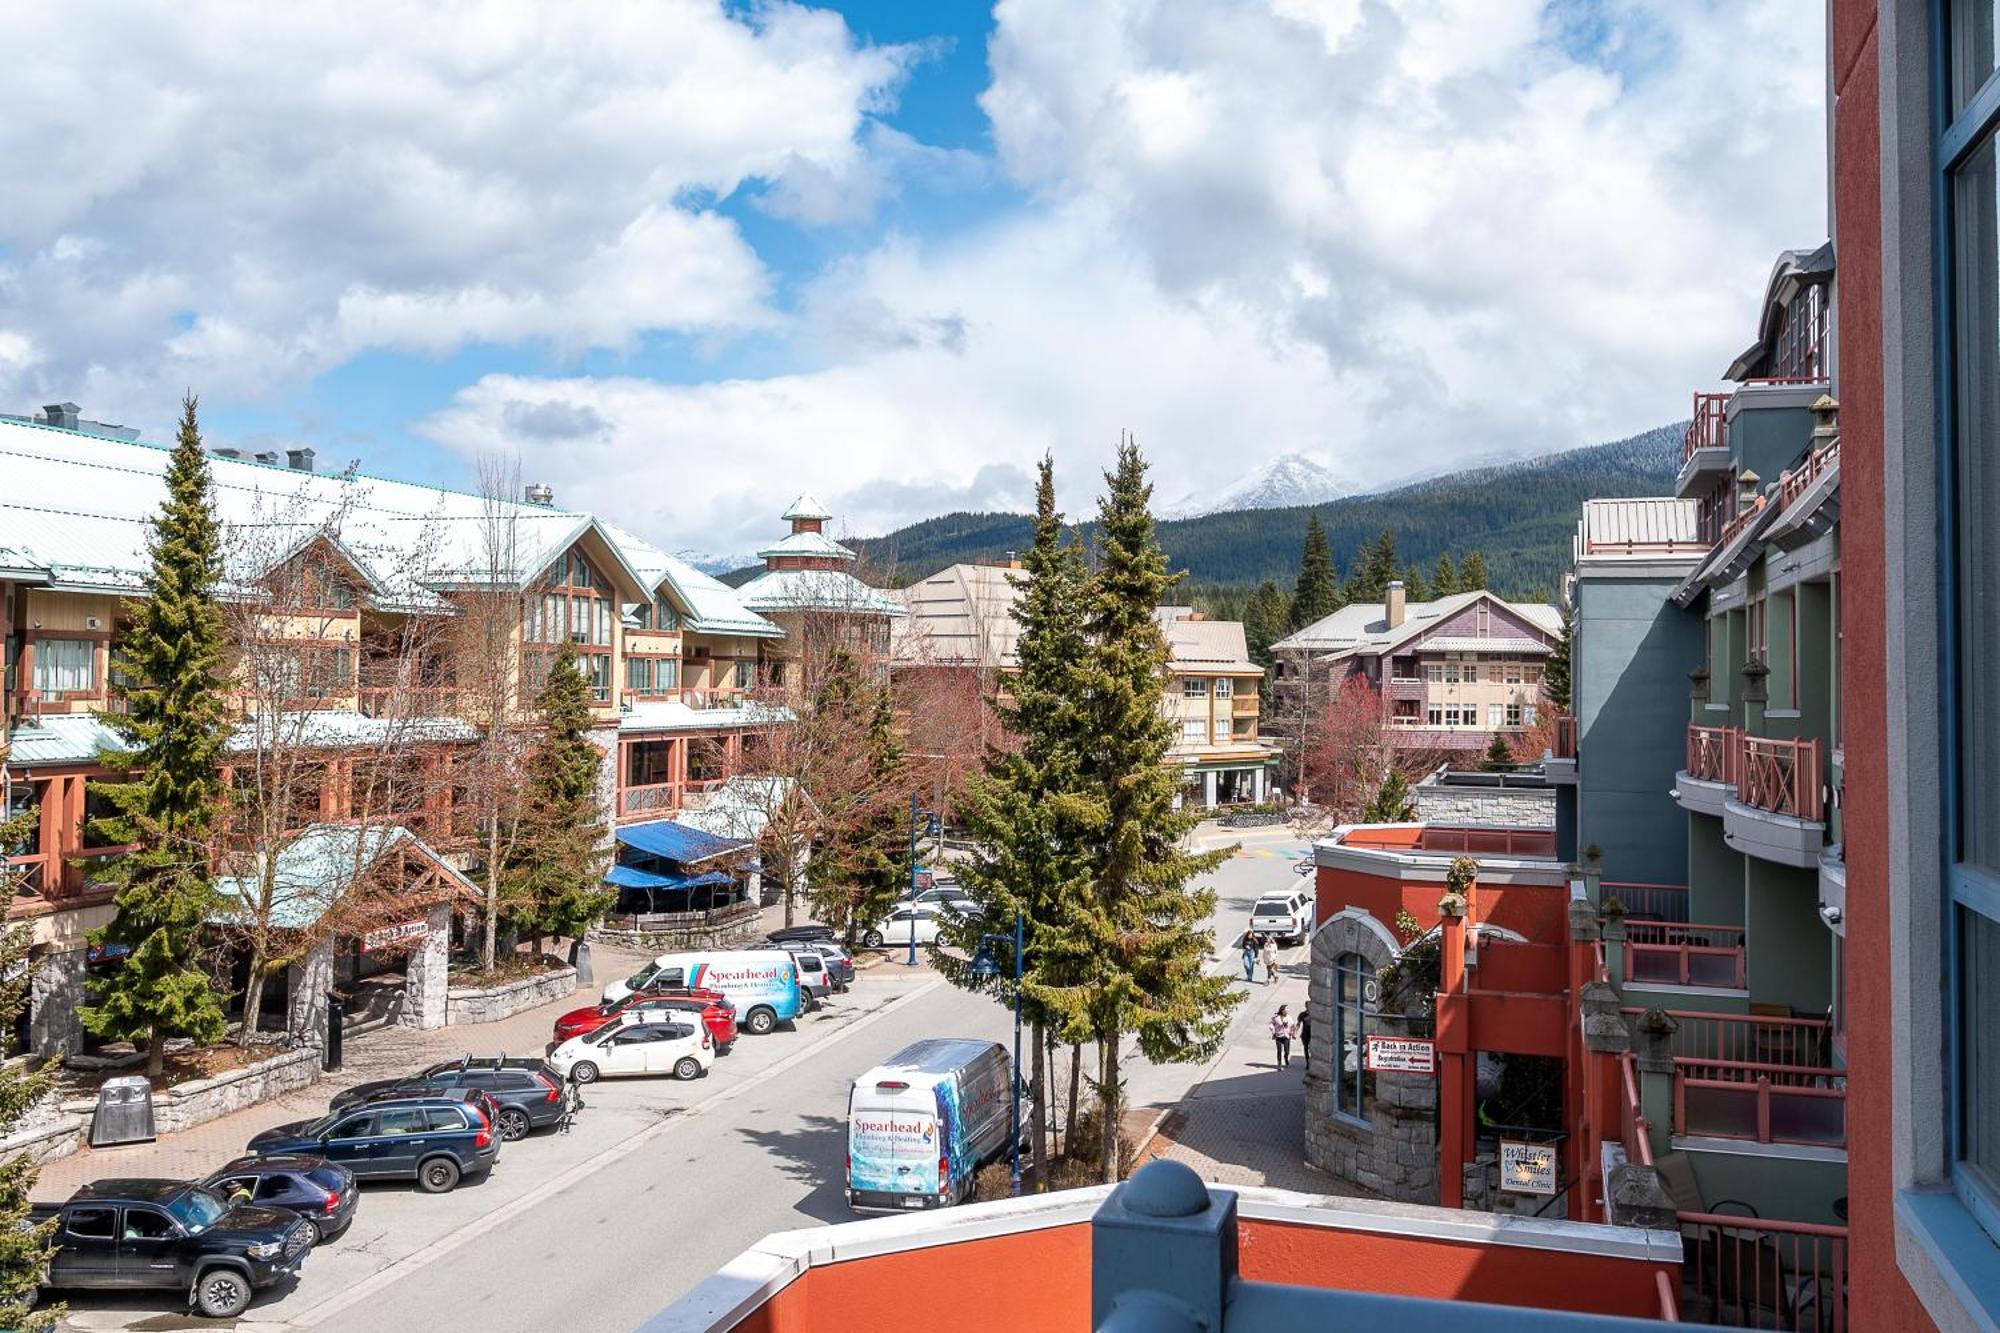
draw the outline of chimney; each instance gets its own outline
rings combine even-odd
[[[545,507],[553,507],[554,495],[552,487],[545,483],[536,482],[528,484],[525,488],[525,499],[527,503]]]
[[[273,467],[277,465],[279,456],[276,451],[259,451],[254,456],[255,461],[260,464]]]
[[[43,420],[49,425],[73,430],[78,428],[80,417],[80,405],[70,402],[57,404],[45,405],[43,409]]]
[[[1392,629],[1400,627],[1404,622],[1406,614],[1406,601],[1404,584],[1399,580],[1390,580],[1386,587],[1385,611],[1387,627]]]
[[[315,451],[310,446],[286,450],[288,465],[292,470],[312,472],[314,468]]]
[[[1022,566],[1016,550],[1008,550],[1006,554],[1002,567],[1011,570],[1019,570]]]

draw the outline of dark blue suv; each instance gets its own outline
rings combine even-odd
[[[255,1136],[246,1147],[253,1156],[318,1156],[348,1169],[357,1180],[413,1180],[424,1192],[441,1193],[453,1189],[463,1177],[483,1174],[493,1167],[500,1149],[500,1135],[495,1128],[496,1108],[489,1094],[474,1088],[446,1094],[381,1100],[273,1129]]]
[[[250,1156],[239,1158],[209,1174],[201,1184],[227,1201],[253,1203],[260,1207],[283,1208],[299,1214],[311,1231],[315,1245],[344,1233],[354,1220],[358,1199],[354,1175],[345,1167],[316,1156]]]

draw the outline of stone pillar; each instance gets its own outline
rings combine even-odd
[[[79,1011],[86,997],[85,987],[87,950],[77,950],[51,953],[39,961],[31,979],[30,1039],[35,1053],[46,1056],[75,1054],[82,1049],[84,1035]]]
[[[1633,1024],[1631,1036],[1638,1076],[1642,1112],[1652,1127],[1652,1143],[1657,1155],[1670,1145],[1673,1117],[1674,1037],[1679,1025],[1667,1012],[1656,1007],[1649,1010]]]
[[[1601,938],[1604,944],[1609,982],[1615,988],[1622,989],[1627,976],[1625,908],[1614,893],[1604,902],[1602,915]]]
[[[425,916],[428,933],[411,953],[407,964],[405,998],[399,1022],[401,1026],[422,1029],[442,1028],[447,1022],[448,960],[450,932],[450,915],[448,906],[441,904],[428,909]]]
[[[327,1012],[326,995],[334,982],[334,940],[330,938],[321,942],[301,961],[287,966],[288,1031],[296,1041],[319,1046],[324,1044]]]

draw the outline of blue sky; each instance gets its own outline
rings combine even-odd
[[[796,489],[833,503],[837,529],[865,535],[953,509],[1022,508],[1036,459],[1054,454],[1066,507],[1083,509],[1121,431],[1140,437],[1162,506],[1204,504],[1256,467],[1296,454],[1357,488],[1478,460],[1591,444],[1675,419],[1753,333],[1754,307],[1775,252],[1825,238],[1821,24],[1815,0],[1091,0],[859,0],[829,7],[760,0],[603,0],[587,8],[415,0],[364,32],[331,0],[265,7],[193,0],[177,7],[33,5],[10,17],[15,44],[40,53],[0,83],[0,173],[21,182],[0,223],[0,411],[71,398],[93,416],[164,432],[183,389],[198,391],[215,442],[314,446],[328,465],[465,486],[481,456],[516,457],[525,476],[675,549],[726,556],[756,549]]]

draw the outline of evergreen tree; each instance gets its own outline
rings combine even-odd
[[[1022,594],[1015,604],[1017,671],[994,706],[1014,744],[992,748],[960,804],[976,852],[959,866],[960,881],[985,912],[947,925],[941,934],[954,953],[936,952],[935,963],[952,983],[968,989],[979,984],[960,957],[978,954],[986,929],[1008,937],[998,964],[1002,999],[1012,999],[1011,925],[1018,916],[1022,923],[1023,1014],[1031,1029],[1031,1185],[1046,1151],[1047,1097],[1044,1053],[1052,1042],[1078,1043],[1092,1036],[1087,1022],[1066,1018],[1048,998],[1083,975],[1078,949],[1051,947],[1091,890],[1087,837],[1102,823],[1102,803],[1084,782],[1080,709],[1088,644],[1084,623],[1087,585],[1081,549],[1066,539],[1055,496],[1052,463],[1046,456],[1039,467],[1034,538],[1022,561]]]
[[[1571,609],[1566,603],[1562,608],[1561,625],[1558,640],[1546,662],[1543,684],[1543,691],[1557,712],[1567,715],[1570,711],[1572,686],[1571,681],[1573,616]]]
[[[1461,591],[1485,590],[1489,585],[1487,570],[1483,554],[1475,550],[1465,558],[1460,579]]]
[[[127,604],[132,623],[118,655],[124,713],[104,717],[125,744],[99,759],[127,780],[94,784],[114,809],[93,828],[112,843],[139,844],[102,873],[116,885],[113,920],[90,935],[93,944],[128,948],[122,963],[95,984],[94,1003],[81,1010],[85,1027],[100,1037],[131,1040],[147,1049],[149,1075],[162,1074],[166,1038],[183,1035],[205,1044],[223,1037],[226,1011],[200,959],[200,933],[222,905],[210,875],[210,842],[222,795],[216,763],[226,736],[222,690],[224,630],[214,588],[220,575],[219,534],[193,398],[188,397],[165,477],[167,498],[151,525],[143,598]]]
[[[538,955],[544,934],[579,939],[616,900],[603,884],[611,858],[610,837],[596,796],[602,753],[588,737],[592,723],[590,687],[573,646],[565,643],[558,649],[535,704],[541,731],[528,761],[520,832],[504,876],[503,896],[512,903],[513,924],[533,937]]]
[[[29,1202],[38,1174],[38,1164],[30,1153],[19,1152],[0,1162],[0,1329],[41,1331],[52,1328],[64,1312],[57,1306],[28,1311],[46,1267],[53,1223],[29,1226]],[[32,938],[26,926],[17,925],[0,931],[0,979],[0,1015],[0,1033],[12,1034],[28,995]],[[53,1065],[37,1070],[27,1062],[9,1060],[0,1066],[0,1138],[11,1134],[26,1114],[53,1086]],[[0,853],[33,843],[40,812],[30,809],[9,819],[0,814]],[[12,874],[0,863],[0,894],[11,900],[18,887]],[[22,1054],[8,1041],[3,1050],[7,1057]]]
[[[1350,602],[1379,602],[1384,599],[1387,583],[1397,577],[1398,562],[1395,537],[1392,531],[1383,530],[1374,541],[1363,548],[1349,582],[1346,600]]]
[[[1126,1033],[1136,1034],[1142,1054],[1154,1061],[1193,1061],[1212,1055],[1226,1033],[1228,1012],[1238,998],[1227,977],[1206,971],[1212,941],[1206,927],[1216,893],[1193,882],[1228,856],[1227,850],[1193,854],[1182,843],[1200,817],[1194,809],[1175,809],[1182,775],[1165,761],[1175,732],[1163,709],[1168,649],[1153,612],[1176,581],[1156,540],[1145,465],[1135,442],[1123,440],[1098,513],[1098,565],[1091,583],[1078,741],[1086,781],[1102,804],[1102,822],[1090,834],[1092,891],[1063,924],[1053,951],[1081,976],[1077,983],[1050,996],[1065,1015],[1089,1030],[1098,1046],[1097,1102],[1102,1133],[1100,1168],[1105,1182],[1116,1180],[1120,1164],[1117,1129],[1122,1103],[1119,1048]]]
[[[1265,580],[1252,592],[1245,605],[1242,617],[1248,651],[1252,661],[1269,670],[1273,663],[1269,645],[1286,635],[1290,621],[1290,601],[1274,581]]]
[[[1489,772],[1510,770],[1515,764],[1513,753],[1503,733],[1495,732],[1492,737],[1482,761],[1482,769]]]
[[[1452,595],[1460,590],[1459,576],[1448,552],[1439,554],[1432,577],[1432,596],[1440,598]]]
[[[1404,585],[1406,601],[1410,603],[1428,601],[1435,595],[1427,583],[1421,570],[1413,564],[1404,569],[1398,576]]]
[[[1295,630],[1311,624],[1338,609],[1339,599],[1335,573],[1324,530],[1316,513],[1308,517],[1300,568],[1290,607],[1290,627]]]
[[[1399,771],[1391,767],[1363,814],[1362,823],[1402,823],[1416,819],[1416,807],[1407,781]]]

